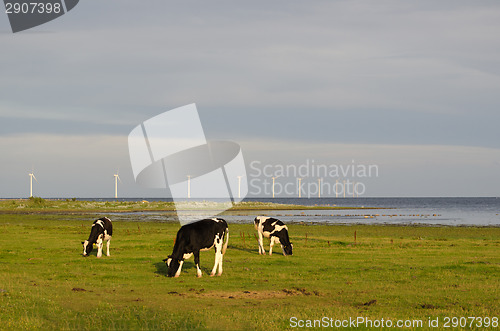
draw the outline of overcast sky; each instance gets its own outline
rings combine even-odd
[[[112,197],[114,193],[114,175],[118,170],[122,181],[119,190],[120,197],[161,197],[169,195],[167,191],[141,188],[135,183],[128,154],[127,137],[131,130],[145,120],[170,109],[196,102],[206,138],[231,140],[241,144],[247,165],[299,165],[311,162],[327,165],[378,165],[378,176],[356,179],[366,185],[365,196],[500,196],[500,3],[495,1],[175,1],[83,0],[71,11],[58,19],[30,30],[12,34],[6,14],[0,13],[0,198],[29,197],[29,173],[33,168],[38,181],[34,186],[34,195],[45,197]],[[248,166],[248,179],[258,172]],[[311,175],[305,182],[317,182]],[[343,178],[324,178],[333,182]],[[296,180],[281,177],[282,182]]]

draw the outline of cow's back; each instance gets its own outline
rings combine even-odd
[[[226,230],[228,227],[226,221],[221,219],[213,220],[215,219],[205,219],[199,221],[187,224],[181,227],[177,233],[176,240],[174,247],[174,254],[179,255],[187,253],[191,253],[196,249],[206,249],[211,248],[214,244],[214,239],[217,233],[222,240]]]
[[[257,216],[254,220],[254,226],[257,231],[263,231],[264,224],[270,220],[270,219],[277,220],[272,218],[264,216]],[[271,224],[269,223],[268,223],[266,224]]]
[[[256,230],[260,230],[263,233],[269,234],[273,232],[276,228],[283,228],[288,229],[286,225],[280,220],[275,218],[259,216],[260,217],[256,217],[254,221]]]
[[[107,233],[108,236],[112,236],[113,228],[112,223],[110,219],[106,217],[104,217],[99,220],[103,221],[104,225],[104,229]]]

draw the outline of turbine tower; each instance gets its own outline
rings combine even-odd
[[[242,176],[237,176],[238,180],[238,198],[241,198],[241,180]]]
[[[115,199],[117,199],[118,195],[118,182],[119,180],[121,184],[121,180],[118,174],[119,173],[115,174],[114,173],[115,181]]]
[[[33,179],[38,182],[34,174],[33,169],[31,173],[29,173],[30,179],[30,197],[33,197],[33,183],[32,185]]]
[[[275,198],[275,179],[279,177],[272,177],[272,182],[273,180],[272,187],[272,197]]]

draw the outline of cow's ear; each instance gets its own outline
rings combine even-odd
[[[84,241],[82,241],[81,244],[84,244]]]

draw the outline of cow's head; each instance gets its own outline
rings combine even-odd
[[[285,256],[288,255],[293,255],[292,251],[293,247],[293,244],[289,242],[287,245],[282,245],[283,252]]]
[[[83,247],[83,256],[88,256],[91,252],[93,249],[93,244],[91,243],[87,240],[86,239],[83,243],[82,241]]]
[[[170,255],[165,259],[163,261],[167,266],[168,268],[172,259],[172,256]]]
[[[168,267],[167,276],[170,277],[178,277],[177,273],[181,265],[181,261],[175,258],[170,257],[164,262],[166,263]]]
[[[176,273],[180,266],[180,261],[172,258],[172,255],[170,255],[165,259],[163,260],[167,266],[168,267],[167,276],[169,277],[173,277],[177,274]]]
[[[277,231],[277,236],[281,245],[283,252],[284,255],[292,255],[293,245],[290,241],[288,232],[288,228],[284,225],[278,233]]]

